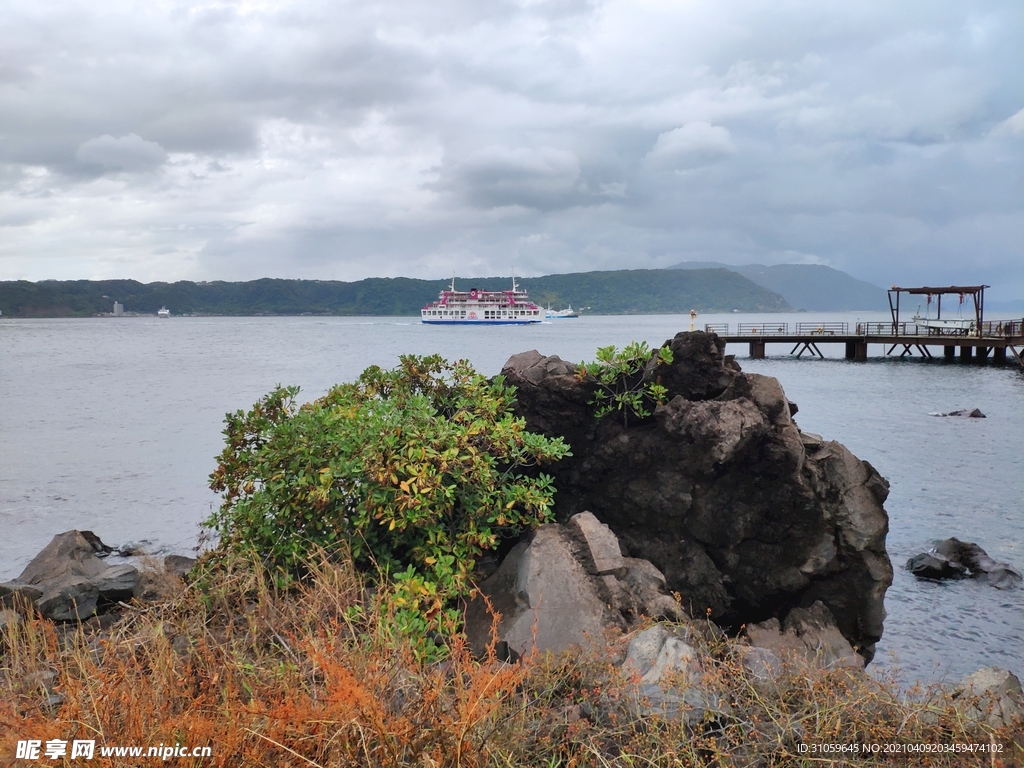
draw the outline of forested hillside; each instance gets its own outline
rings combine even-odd
[[[402,278],[372,278],[354,282],[270,279],[241,282],[209,282],[142,283],[131,280],[84,281],[0,282],[0,309],[5,317],[84,317],[110,313],[115,301],[122,303],[126,312],[150,314],[165,306],[174,314],[239,315],[290,315],[306,313],[340,315],[414,315],[451,281]],[[518,279],[519,284],[539,304],[561,308],[568,304],[595,314],[660,313],[733,311],[783,311],[791,308],[784,298],[727,269],[701,269],[697,270],[631,270],[577,273]],[[510,277],[456,278],[456,288],[502,289],[511,287]]]

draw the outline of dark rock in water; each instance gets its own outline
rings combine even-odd
[[[576,365],[532,351],[512,356],[501,373],[517,390],[517,409],[533,432],[565,436],[574,455],[543,471],[553,475],[558,492],[555,507],[560,521],[588,508],[614,531],[627,554],[649,561],[665,576],[668,590],[679,593],[690,613],[733,627],[786,616],[790,610],[821,600],[836,618],[840,632],[869,660],[883,629],[883,596],[893,577],[885,547],[888,519],[883,505],[889,486],[869,464],[856,458],[843,446],[800,431],[791,418],[795,410],[774,378],[743,373],[715,334],[691,331],[668,340],[675,359],[671,365],[651,363],[643,376],[668,388],[668,398],[650,417],[624,423],[621,414],[594,419],[594,382],[578,378]]]
[[[117,554],[122,557],[134,557],[148,554],[151,546],[152,542],[148,540],[132,541],[123,544],[117,548]]]
[[[1021,573],[1008,564],[995,561],[976,543],[961,541],[955,538],[950,538],[939,543],[935,548],[936,552],[952,561],[960,563],[970,571],[972,576],[985,578],[992,584],[998,588],[1004,589],[1020,586],[1022,582],[1022,577]]]
[[[955,579],[967,577],[967,568],[960,562],[952,561],[944,555],[934,552],[929,552],[916,555],[908,560],[905,568],[919,578],[938,579]]]
[[[941,412],[931,413],[932,416],[947,417],[978,418],[986,418],[986,415],[976,408],[971,410],[961,409],[948,412]]]

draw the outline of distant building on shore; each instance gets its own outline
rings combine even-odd
[[[120,317],[124,316],[124,308],[122,304],[116,301],[115,300],[113,307],[113,317]]]

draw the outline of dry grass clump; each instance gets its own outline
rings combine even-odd
[[[636,715],[634,686],[610,660],[574,655],[532,657],[510,666],[490,658],[478,662],[457,639],[443,662],[429,662],[393,630],[382,603],[369,594],[350,566],[322,560],[312,566],[304,586],[281,595],[248,563],[237,563],[200,590],[193,584],[169,602],[126,609],[119,622],[104,630],[85,625],[65,632],[40,619],[24,622],[0,637],[0,765],[11,763],[18,739],[95,739],[98,745],[181,745],[212,747],[212,758],[172,758],[174,764],[211,766],[414,766],[418,768],[495,766],[902,765],[1022,765],[1021,728],[997,730],[966,720],[948,693],[939,687],[903,692],[893,683],[850,671],[811,673],[791,669],[770,682],[757,679],[742,665],[736,644],[709,633],[691,633],[703,659],[703,686],[718,693],[720,712],[695,725]],[[823,743],[992,743],[1004,744],[1001,755],[926,754],[812,754],[800,748]],[[140,765],[140,758],[98,758],[99,765]]]

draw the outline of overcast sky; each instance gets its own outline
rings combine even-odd
[[[134,278],[139,280],[291,278],[356,279],[371,276],[532,275],[600,269],[664,267],[683,260],[827,264],[882,286],[983,281],[993,285],[992,298],[1024,299],[1024,2],[711,0],[686,2],[412,0],[381,2],[0,1],[0,279]]]

